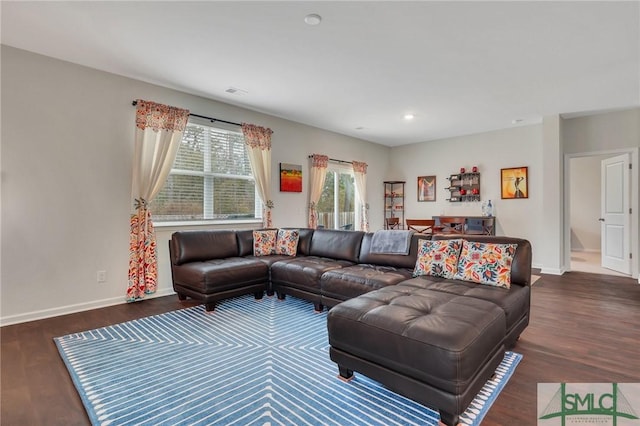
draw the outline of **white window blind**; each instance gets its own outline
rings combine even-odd
[[[243,136],[241,132],[199,123],[191,120],[186,127],[172,170],[163,188],[150,205],[155,222],[172,221],[186,221],[248,219],[259,217],[259,200],[256,195],[255,184],[246,150]]]

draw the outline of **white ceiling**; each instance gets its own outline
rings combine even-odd
[[[329,130],[391,146],[413,143],[539,122],[544,115],[580,113],[640,106],[640,1],[619,2],[478,2],[363,2],[293,2],[150,2],[6,2],[1,2],[1,40],[4,44],[225,102]],[[324,18],[319,26],[305,25],[304,16],[316,12]],[[234,96],[224,91],[232,86],[248,93]],[[410,123],[402,119],[409,112],[417,116]],[[193,111],[205,115],[213,112]]]

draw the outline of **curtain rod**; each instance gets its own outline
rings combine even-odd
[[[348,164],[352,164],[354,163],[350,161],[346,161],[337,159],[329,158],[328,161],[340,163]],[[313,155],[309,155],[308,158],[313,158]]]
[[[190,113],[189,115],[191,116],[200,118],[208,120],[212,122],[219,122],[229,124],[231,125],[242,126],[240,123],[233,122],[215,118],[201,115],[197,114]],[[133,106],[137,106],[137,101],[135,100],[131,102]]]

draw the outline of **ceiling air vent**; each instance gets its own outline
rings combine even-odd
[[[242,95],[246,95],[248,92],[245,90],[233,87],[230,87],[225,90],[226,93],[242,96]]]

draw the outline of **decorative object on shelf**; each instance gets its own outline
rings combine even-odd
[[[486,217],[490,217],[493,216],[493,207],[490,199],[486,202],[483,202],[482,205],[482,216]]]
[[[417,179],[417,189],[418,187],[417,200],[418,202],[431,201],[436,201],[436,176],[419,176]]]
[[[302,165],[297,165],[285,163],[280,163],[280,192],[302,192]]]
[[[404,205],[405,181],[384,181],[384,229],[404,229]]]
[[[518,167],[514,168],[505,168],[501,169],[501,199],[509,199],[528,198],[528,167]]]
[[[453,174],[448,177],[450,187],[444,188],[450,192],[450,197],[446,200],[451,202],[474,201],[480,201],[480,174],[476,165],[472,167],[473,172],[466,172],[465,167],[461,168],[459,174]]]

